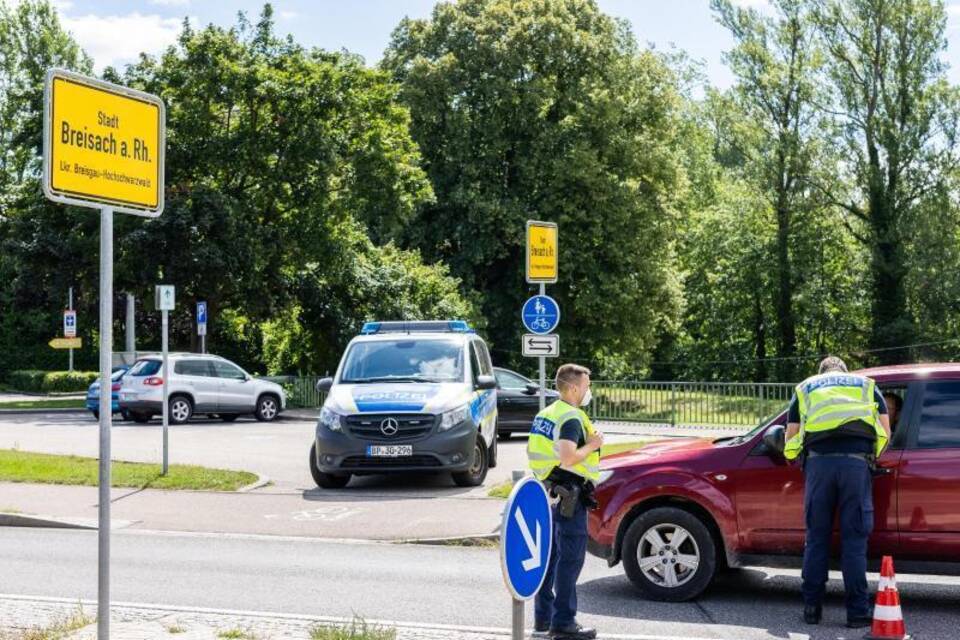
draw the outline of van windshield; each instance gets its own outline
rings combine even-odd
[[[463,343],[459,341],[431,339],[398,339],[354,343],[347,353],[341,376],[340,383],[405,382],[462,382],[464,378]]]

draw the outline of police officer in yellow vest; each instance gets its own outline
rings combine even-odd
[[[802,577],[805,623],[818,624],[822,616],[822,602],[828,575],[829,555],[834,518],[838,509],[841,535],[841,565],[846,595],[847,626],[851,628],[870,626],[872,619],[866,576],[867,541],[873,527],[872,464],[884,449],[890,437],[889,419],[884,399],[871,378],[848,373],[845,363],[838,357],[828,357],[821,362],[818,375],[808,378],[798,385],[790,406],[784,454],[789,460],[801,458],[805,477],[805,496],[804,501],[806,532]]]
[[[551,637],[574,640],[591,640],[596,637],[596,630],[583,627],[576,622],[577,603],[576,583],[585,560],[587,540],[587,506],[593,502],[593,488],[598,479],[600,459],[599,452],[603,439],[582,408],[590,403],[590,369],[574,364],[564,364],[557,370],[556,386],[561,398],[539,413],[533,421],[528,444],[528,455],[532,472],[559,501],[553,507],[554,523],[553,542],[549,564],[542,588],[537,594],[535,604],[535,631],[549,632]]]

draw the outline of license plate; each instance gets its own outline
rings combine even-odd
[[[387,445],[379,446],[371,445],[367,447],[367,457],[399,457],[412,455],[412,445]]]

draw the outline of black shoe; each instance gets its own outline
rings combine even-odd
[[[574,623],[566,627],[558,628],[551,628],[549,632],[551,638],[555,640],[594,640],[597,635],[596,629],[586,628],[577,623]]]
[[[547,633],[550,629],[550,622],[542,622],[536,621],[534,627],[534,631],[538,633]]]
[[[851,628],[862,628],[871,626],[873,621],[873,614],[872,611],[862,616],[848,616],[847,618],[846,627]]]
[[[822,616],[822,606],[804,606],[803,617],[805,623],[813,625],[820,623]]]

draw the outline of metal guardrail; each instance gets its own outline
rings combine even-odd
[[[742,427],[753,426],[785,409],[794,391],[794,385],[783,383],[655,382],[594,380],[592,384],[593,399],[588,411],[592,419],[598,420],[679,426],[724,427]],[[267,378],[283,385],[287,393],[289,407],[320,408],[327,394],[318,392],[315,387],[321,376],[276,376]]]

